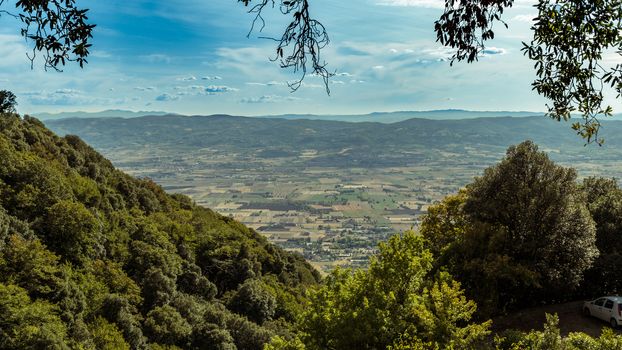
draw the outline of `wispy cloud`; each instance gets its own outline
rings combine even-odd
[[[0,67],[5,68],[11,66],[20,66],[27,65],[27,60],[26,53],[28,52],[28,48],[26,46],[22,37],[17,35],[8,35],[0,34],[0,41],[3,45],[0,45],[0,57],[3,57],[0,60]]]
[[[288,85],[284,82],[270,81],[265,83],[255,82],[247,82],[246,85],[257,86],[269,86],[267,87],[274,86],[281,86]]]
[[[165,94],[158,95],[155,99],[156,101],[161,102],[165,102],[178,100],[181,97],[174,95],[169,94],[167,93],[163,93]]]
[[[67,89],[60,89],[50,92],[45,91],[21,93],[20,96],[24,96],[31,104],[36,105],[70,106],[80,106],[94,104],[114,104],[114,105],[122,103],[126,101],[125,99],[115,99],[94,97],[87,94],[80,90],[65,88]]]
[[[180,81],[195,81],[198,79],[195,76],[191,75],[190,76],[180,77],[179,77],[175,80]]]
[[[507,50],[503,48],[493,47],[492,46],[484,49],[482,53],[485,55],[503,55],[507,53]]]
[[[135,89],[133,90],[144,91],[155,91],[156,89],[155,87],[151,86],[146,87],[138,86],[133,88]]]
[[[531,22],[537,17],[537,14],[533,13],[535,14],[521,14],[517,15],[512,18],[513,21],[530,23]]]
[[[289,101],[294,101],[301,100],[300,98],[289,96],[286,97],[277,95],[262,95],[264,96],[256,97],[245,98],[239,101],[242,103],[254,104],[267,103],[275,103]]]
[[[205,80],[222,80],[223,78],[219,76],[204,76],[200,79]]]
[[[444,0],[383,0],[377,3],[379,5],[392,6],[413,7],[436,8],[444,8],[445,4]]]
[[[221,86],[211,85],[206,87],[205,88],[205,92],[209,94],[214,94],[232,92],[239,91],[239,89],[234,88],[227,86]]]
[[[144,62],[157,64],[158,63],[167,63],[167,64],[171,62],[171,57],[165,54],[151,54],[147,55],[143,55],[138,57]]]

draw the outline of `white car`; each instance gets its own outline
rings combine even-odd
[[[608,297],[603,297],[590,301],[584,302],[583,309],[583,313],[587,316],[592,316],[601,319],[610,323],[611,327],[615,329],[620,325],[622,325],[622,297],[618,296],[606,296]]]

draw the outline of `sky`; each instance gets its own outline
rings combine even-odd
[[[44,70],[40,60],[32,69],[26,56],[31,44],[19,36],[20,21],[7,16],[0,17],[0,88],[13,91],[18,97],[18,110],[22,113],[124,109],[138,111],[164,111],[185,114],[273,115],[278,114],[359,114],[390,111],[448,109],[530,111],[544,111],[546,101],[531,90],[531,83],[535,77],[532,63],[521,53],[522,41],[530,41],[530,21],[536,15],[531,0],[517,0],[513,8],[503,15],[510,27],[496,26],[496,39],[490,42],[485,54],[475,63],[448,63],[452,52],[435,42],[434,22],[442,12],[443,0],[311,0],[311,15],[322,22],[330,35],[331,43],[322,53],[330,71],[337,72],[330,82],[331,94],[327,95],[319,77],[307,77],[299,90],[292,93],[286,83],[299,77],[270,61],[275,51],[275,42],[260,37],[280,37],[288,21],[277,9],[267,9],[266,28],[247,37],[253,17],[238,0],[77,0],[79,6],[89,8],[90,18],[95,25],[92,54],[86,67],[67,66],[62,73]]]

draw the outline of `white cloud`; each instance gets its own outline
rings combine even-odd
[[[443,61],[451,59],[455,52],[455,50],[453,49],[442,46],[440,46],[435,48],[427,49],[422,50],[422,52],[425,57],[426,58],[439,60]]]
[[[346,72],[339,72],[341,73],[336,73],[335,76],[340,77],[352,77],[354,76],[350,73]]]
[[[483,55],[503,55],[507,53],[507,50],[503,48],[492,47],[488,47],[483,50]]]
[[[252,104],[267,103],[273,103],[289,101],[294,101],[301,100],[301,99],[296,97],[290,96],[285,97],[277,95],[262,95],[264,96],[256,97],[245,98],[239,101],[242,103]]]
[[[206,87],[201,85],[191,85],[189,86],[175,86],[174,89],[177,90],[191,91],[195,90],[196,91],[200,91],[205,90]]]
[[[142,60],[149,63],[170,63],[171,61],[172,60],[170,56],[163,54],[152,54],[148,55],[143,55],[139,57]]]
[[[155,91],[156,89],[156,88],[151,86],[147,87],[138,86],[133,88],[135,89],[133,90],[144,91]]]
[[[112,57],[112,54],[106,51],[102,50],[94,50],[90,55],[91,57],[102,58],[108,58]]]
[[[206,87],[205,87],[204,91],[208,94],[213,95],[213,94],[231,92],[238,91],[238,89],[226,86],[221,86],[211,85]]]
[[[436,8],[444,8],[445,4],[444,0],[383,0],[377,3],[379,5],[392,6],[413,7]]]
[[[155,98],[156,101],[161,102],[174,101],[179,99],[179,96],[169,95],[171,94],[165,93],[160,95]]]
[[[0,67],[19,66],[29,67],[29,62],[26,55],[28,49],[24,43],[23,37],[16,35],[8,35],[0,34],[0,41],[3,45],[0,45],[0,61]]]
[[[175,80],[180,81],[195,81],[198,79],[195,76],[191,75],[189,76],[176,78],[178,79]]]
[[[222,80],[222,77],[218,76],[205,76],[200,79],[204,80]]]
[[[519,14],[521,15],[517,15],[512,18],[513,21],[529,23],[533,21],[533,19],[537,17],[537,14]]]
[[[97,98],[85,93],[81,90],[64,88],[65,89],[58,89],[52,92],[42,91],[21,93],[20,96],[24,96],[32,105],[72,106],[83,106],[95,104],[118,104],[126,101],[122,99]]]
[[[261,86],[283,86],[287,84],[285,82],[271,81],[270,81],[265,83],[255,82],[247,82],[246,85]]]

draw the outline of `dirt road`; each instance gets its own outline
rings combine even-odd
[[[566,335],[571,332],[583,332],[591,336],[596,337],[600,335],[602,329],[609,327],[608,323],[592,317],[587,317],[583,316],[581,310],[584,301],[577,301],[569,303],[537,307],[521,310],[505,316],[497,317],[493,319],[493,332],[499,332],[508,329],[516,329],[524,331],[537,330],[542,330],[546,313],[559,315],[559,324],[562,335]],[[618,328],[617,332],[622,334],[622,330]]]

